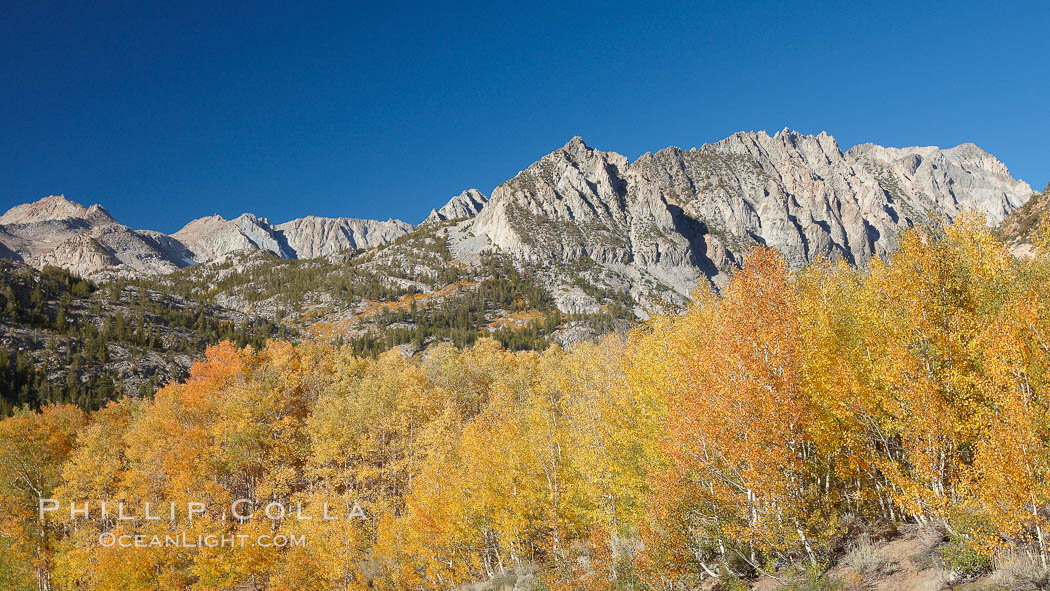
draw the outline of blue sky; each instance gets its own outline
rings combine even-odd
[[[687,148],[752,129],[832,133],[844,149],[867,140],[887,145],[952,145],[971,140],[1001,158],[1015,174],[1040,189],[1050,180],[1050,2],[961,2],[843,2],[828,6],[776,2],[651,4],[646,2],[439,5],[435,3],[295,3],[293,8],[267,3],[124,3],[90,7],[42,2],[8,2],[0,17],[0,210],[56,192],[85,204],[100,202],[125,224],[171,232],[193,218],[218,213],[229,218],[248,210],[277,222],[304,215],[400,218],[415,223],[452,195],[472,186],[486,192],[577,134],[591,145],[634,157],[672,144]]]

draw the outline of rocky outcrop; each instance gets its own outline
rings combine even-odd
[[[862,144],[851,149],[847,155],[850,161],[873,173],[886,189],[915,207],[926,207],[935,212],[952,218],[967,210],[975,210],[984,214],[991,225],[998,224],[1008,214],[1022,205],[1034,191],[1025,181],[1014,180],[1004,164],[972,143],[966,143],[944,150],[935,147],[887,148],[871,144]]]
[[[1019,208],[1008,215],[997,228],[997,232],[1014,255],[1026,257],[1034,255],[1035,243],[1043,223],[1050,215],[1050,184],[1041,193],[1033,196]]]
[[[211,260],[236,250],[264,250],[275,253],[284,258],[294,258],[294,254],[288,246],[284,238],[275,231],[266,218],[260,218],[248,212],[232,220],[227,220],[218,215],[214,215],[194,220],[172,235],[193,254],[193,260],[199,263]]]
[[[423,224],[441,221],[455,220],[473,217],[479,213],[489,198],[476,189],[469,189],[452,198],[443,206],[439,209],[432,209],[427,218],[422,222]]]
[[[470,223],[470,233],[486,237],[496,248],[542,270],[561,310],[575,312],[597,311],[601,304],[585,289],[592,284],[631,294],[636,300],[652,297],[652,287],[660,283],[688,295],[702,276],[690,242],[696,228],[677,229],[686,223],[655,187],[631,171],[627,157],[590,148],[577,136],[560,149],[548,155],[493,191],[491,200]],[[573,264],[580,260],[596,263],[602,271],[593,274]],[[697,257],[704,257],[705,248],[696,246]]]
[[[353,249],[368,249],[388,243],[412,230],[412,226],[400,220],[392,220],[383,221],[349,218],[331,218],[308,216],[277,225],[276,229],[282,236],[296,258],[313,258],[332,255],[342,251]]]
[[[80,276],[94,276],[105,270],[120,266],[121,262],[95,239],[86,234],[77,234],[65,240],[53,249],[39,257],[38,262],[39,266],[56,266],[66,268],[74,271]]]
[[[992,225],[1025,202],[1032,193],[1027,183],[1013,179],[1002,162],[970,143],[944,150],[932,147],[894,149],[865,144],[844,153],[833,137],[823,133],[813,136],[785,130],[771,136],[763,132],[740,132],[721,141],[688,151],[672,147],[642,156],[632,163],[619,154],[594,150],[577,137],[494,190],[491,199],[465,229],[526,264],[534,264],[553,286],[562,286],[574,309],[580,307],[579,293],[567,288],[579,275],[580,261],[592,261],[598,268],[588,276],[599,286],[630,293],[639,303],[639,313],[658,306],[644,301],[648,294],[659,293],[674,301],[683,301],[703,276],[718,286],[751,245],[762,244],[777,248],[792,267],[798,268],[822,256],[862,266],[895,250],[898,233],[911,226],[953,219],[968,209],[982,213]]]
[[[86,208],[61,196],[50,196],[33,203],[13,207],[0,218],[0,240],[8,251],[35,267],[50,265],[63,267],[85,277],[134,276],[172,272],[185,264],[158,247],[157,240],[146,233],[137,232],[118,222],[101,206],[95,205]]]
[[[54,220],[84,218],[88,212],[82,205],[65,199],[64,195],[51,195],[32,203],[23,204],[13,207],[0,217],[0,225],[8,225],[15,224],[22,225]]]
[[[163,256],[175,262],[181,266],[186,265],[194,264],[193,253],[183,244],[173,237],[157,231],[149,230],[138,230],[137,233],[141,237]]]

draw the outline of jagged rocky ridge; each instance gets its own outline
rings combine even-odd
[[[966,210],[977,210],[993,225],[1023,204],[1033,192],[1025,182],[1013,179],[1004,164],[971,143],[943,150],[935,147],[887,148],[865,143],[844,152],[829,134],[807,135],[785,130],[771,136],[764,132],[740,132],[724,140],[687,151],[672,147],[644,155],[632,162],[620,154],[595,150],[576,137],[493,190],[490,198],[472,188],[432,212],[417,230],[403,222],[308,217],[277,225],[249,213],[229,221],[215,215],[195,220],[172,236],[130,229],[116,222],[100,207],[84,208],[56,196],[11,209],[0,221],[0,256],[17,256],[35,265],[54,264],[87,276],[165,274],[190,264],[218,260],[241,250],[266,251],[287,259],[331,257],[342,251],[390,246],[385,256],[398,261],[397,238],[440,225],[450,264],[477,265],[485,251],[500,251],[542,281],[564,313],[599,313],[612,301],[628,300],[639,316],[682,303],[700,282],[721,286],[752,244],[775,246],[796,269],[822,256],[863,265],[894,250],[898,234],[909,226],[953,219]]]
[[[264,250],[285,258],[311,258],[330,255],[348,249],[371,248],[388,242],[411,231],[412,225],[396,220],[381,221],[347,218],[306,217],[275,225],[248,212],[230,221],[216,215],[194,220],[173,235],[147,230],[135,230],[117,222],[102,206],[94,205],[86,208],[61,196],[50,196],[33,203],[15,206],[0,218],[0,257],[22,260],[38,268],[50,265],[65,268],[84,277],[99,279],[167,274],[189,265],[211,261],[240,250]]]
[[[158,232],[135,231],[116,221],[103,207],[96,205],[86,208],[61,196],[50,196],[33,203],[16,206],[0,217],[0,241],[13,256],[39,268],[49,265],[63,267],[85,277],[101,276],[113,272],[137,275],[167,273],[187,264],[190,253],[175,240]]]
[[[482,236],[497,247],[549,273],[560,308],[577,309],[601,304],[567,288],[576,269],[565,269],[567,263],[584,260],[594,261],[593,282],[626,292],[637,300],[641,316],[666,301],[682,301],[704,277],[719,286],[750,245],[764,244],[778,249],[794,268],[824,256],[863,265],[896,249],[898,233],[911,226],[953,219],[965,210],[977,210],[995,225],[1032,195],[1029,184],[1013,179],[1003,164],[971,143],[944,150],[933,147],[885,148],[865,143],[844,153],[832,137],[824,133],[815,136],[784,130],[771,136],[763,132],[742,132],[718,142],[687,151],[672,147],[644,155],[631,163],[623,155],[591,149],[578,136],[495,189],[481,213],[463,225],[462,242],[471,242],[467,235]]]
[[[275,225],[250,213],[246,213],[230,221],[216,215],[192,221],[172,236],[193,253],[195,262],[209,261],[239,250],[261,250],[271,252],[283,258],[294,259],[312,258],[331,255],[341,251],[360,248],[370,248],[384,244],[410,231],[413,226],[399,220],[380,221],[349,218],[329,218],[310,216]]]

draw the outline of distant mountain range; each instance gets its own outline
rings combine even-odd
[[[369,248],[383,244],[410,231],[413,226],[398,220],[381,221],[346,218],[306,217],[275,225],[248,212],[230,221],[215,215],[194,220],[172,235],[146,230],[134,230],[118,222],[100,205],[84,207],[61,196],[48,196],[36,202],[13,207],[0,217],[0,241],[7,250],[3,253],[9,258],[19,258],[34,266],[54,265],[90,278],[107,278],[115,276],[139,276],[169,273],[185,266],[211,261],[238,250],[265,250],[286,258],[313,258],[351,249]]]
[[[491,199],[471,188],[431,212],[418,228],[399,220],[305,217],[276,225],[249,212],[229,221],[216,215],[195,220],[171,235],[125,227],[98,204],[86,208],[59,195],[11,208],[0,219],[0,257],[20,259],[36,267],[54,265],[95,280],[162,275],[190,266],[220,261],[234,253],[263,250],[285,259],[308,259],[389,245],[406,235],[439,227],[450,262],[475,266],[484,252],[499,252],[536,273],[562,312],[597,312],[610,292],[626,296],[639,317],[669,304],[682,303],[701,280],[720,285],[750,245],[764,244],[777,248],[794,268],[823,256],[863,265],[894,250],[899,232],[911,226],[953,219],[966,209],[980,211],[994,226],[1034,194],[1029,184],[1013,178],[1003,163],[971,143],[947,149],[932,147],[888,148],[866,143],[844,152],[829,134],[803,135],[786,129],[771,136],[764,132],[743,132],[687,152],[673,146],[631,161],[619,154],[592,149],[578,136],[494,189]]]

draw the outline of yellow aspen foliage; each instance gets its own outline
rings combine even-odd
[[[1005,539],[1019,539],[1035,543],[1045,564],[1047,557],[1047,521],[1045,509],[1050,503],[1050,394],[1047,381],[1050,376],[1050,299],[1045,292],[1026,281],[1016,285],[1016,292],[1001,313],[985,325],[976,344],[984,353],[980,388],[993,414],[992,423],[976,444],[965,490],[970,502],[964,504],[965,509],[972,509],[985,521],[983,531],[978,532],[990,552],[1003,547]]]
[[[816,450],[808,437],[810,410],[799,384],[799,329],[795,291],[789,271],[773,250],[756,248],[721,297],[701,296],[696,307],[670,326],[667,339],[680,357],[664,377],[674,383],[665,388],[668,406],[664,447],[670,465],[652,475],[651,484],[657,519],[652,546],[666,548],[663,560],[711,573],[721,569],[736,571],[742,567],[760,570],[771,557],[788,556],[798,547],[812,558],[814,539],[834,529],[813,513],[812,488],[818,484],[811,469]],[[652,338],[663,340],[665,335],[655,332]]]
[[[0,580],[14,588],[29,586],[46,589],[51,586],[52,573],[56,561],[55,550],[60,544],[62,531],[58,524],[40,517],[38,510],[42,500],[53,498],[54,492],[62,483],[62,466],[74,449],[76,433],[83,426],[86,417],[82,411],[72,405],[47,405],[38,413],[20,412],[0,422],[0,530]]]

